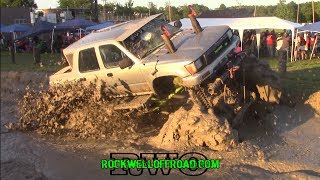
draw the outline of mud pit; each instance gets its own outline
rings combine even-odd
[[[209,158],[220,158],[223,164],[221,168],[216,171],[207,172],[202,178],[210,178],[214,177],[221,178],[274,178],[278,179],[289,178],[297,179],[306,178],[320,178],[320,160],[317,154],[319,154],[320,120],[313,112],[312,106],[300,104],[294,108],[290,108],[283,106],[277,106],[275,111],[256,121],[249,119],[239,128],[241,143],[233,143],[231,137],[229,142],[223,144],[230,144],[236,148],[223,145],[215,150],[228,149],[228,151],[210,151],[210,141],[219,144],[219,138],[215,135],[223,132],[228,136],[234,135],[230,129],[215,129],[211,132],[210,127],[220,123],[219,118],[207,118],[204,122],[198,120],[211,114],[201,114],[196,107],[189,104],[170,114],[164,113],[147,116],[143,118],[130,119],[122,114],[121,118],[116,114],[105,109],[102,104],[94,105],[95,100],[85,102],[78,99],[79,103],[89,103],[91,108],[87,106],[79,106],[71,112],[63,111],[65,115],[52,113],[40,115],[30,113],[29,118],[39,122],[39,117],[43,117],[41,123],[29,123],[33,121],[21,121],[24,126],[23,130],[36,130],[43,135],[39,136],[29,131],[22,133],[18,131],[8,131],[3,125],[9,123],[14,123],[19,121],[18,108],[14,99],[20,99],[24,93],[20,88],[17,92],[15,87],[28,85],[28,78],[11,78],[1,73],[1,131],[1,179],[26,179],[30,178],[49,179],[66,179],[70,178],[85,179],[91,178],[100,179],[106,178],[109,173],[98,168],[100,159],[107,157],[110,152],[162,152],[166,149],[173,149],[177,152],[190,151],[195,151],[203,153]],[[34,83],[46,82],[45,74],[34,74],[30,76]],[[195,132],[179,127],[184,119]],[[173,173],[170,177],[176,179],[186,178],[177,173]],[[208,130],[199,129],[196,124],[208,125]],[[16,163],[17,174],[13,174],[10,167]],[[39,106],[43,108],[49,104],[39,101]],[[70,104],[65,109],[75,107]],[[49,119],[55,123],[48,125]],[[111,120],[116,120],[119,124],[114,124]],[[189,144],[184,144],[189,137]],[[33,77],[44,77],[37,80]],[[317,98],[311,101],[317,103]],[[74,131],[67,131],[71,127]],[[65,118],[69,121],[60,121]],[[31,98],[28,102],[36,100]],[[41,98],[48,97],[44,94]],[[22,77],[28,76],[19,74]],[[90,95],[90,91],[85,96]]]
[[[109,138],[124,139],[129,136],[132,137],[146,137],[144,133],[138,130],[142,128],[149,129],[153,128],[148,120],[158,118],[158,112],[151,112],[146,115],[126,115],[125,111],[114,111],[110,102],[102,96],[102,92],[98,83],[92,83],[88,86],[80,82],[76,84],[51,88],[31,88],[35,82],[28,84],[23,97],[18,103],[18,107],[20,112],[20,118],[18,123],[10,123],[5,126],[10,130],[17,130],[25,132],[30,132],[34,131],[43,135],[49,135],[62,136],[68,138],[75,138],[104,139]],[[206,147],[213,150],[227,150],[236,144],[238,139],[237,132],[230,127],[226,119],[214,115],[213,110],[209,110],[208,113],[201,112],[199,107],[190,101],[176,111],[169,111],[170,115],[165,119],[167,122],[162,126],[158,126],[157,129],[161,128],[160,133],[155,137],[151,137],[149,141],[153,147],[169,150],[180,150],[198,147]]]

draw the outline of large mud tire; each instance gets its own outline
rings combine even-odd
[[[243,60],[243,66],[245,73],[245,83],[248,88],[253,89],[254,89],[254,85],[256,87],[262,100],[269,103],[274,103],[278,104],[280,102],[281,92],[281,88],[280,79],[278,75],[271,69],[267,62],[260,60],[253,56],[250,56]]]

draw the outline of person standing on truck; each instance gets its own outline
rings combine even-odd
[[[41,55],[40,57],[41,49],[41,44],[39,40],[38,36],[35,36],[33,39],[33,55],[35,63],[33,64],[40,65],[38,66],[43,67],[42,63],[41,62]]]
[[[278,51],[279,56],[278,63],[278,70],[280,74],[280,75],[284,75],[285,71],[286,73],[287,65],[286,67],[287,59],[287,52],[289,49],[289,44],[288,39],[283,36],[283,34],[279,33],[278,36],[277,40],[277,44],[276,48]]]

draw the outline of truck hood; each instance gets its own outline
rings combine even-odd
[[[207,51],[211,47],[222,38],[229,28],[228,26],[218,26],[216,27],[208,27],[204,28],[202,32],[198,34],[194,34],[192,30],[186,30],[177,34],[176,37],[172,37],[172,41],[177,50],[175,53],[170,54],[165,46],[163,46],[157,51],[147,56],[145,60],[148,62],[151,62],[159,60],[159,64],[166,63],[170,63],[179,61],[183,61],[187,64],[197,59]]]

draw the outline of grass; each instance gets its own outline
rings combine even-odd
[[[287,65],[287,73],[283,76],[281,78],[282,87],[284,92],[291,94],[297,95],[308,96],[313,93],[320,90],[320,59],[314,58],[310,60],[302,60],[293,62],[289,62]],[[266,59],[273,70],[277,71],[278,67],[278,62],[276,58],[268,58],[270,59]]]
[[[41,54],[41,59],[44,66],[40,67],[34,64],[33,56],[32,53],[17,53],[15,57],[16,64],[12,64],[10,54],[8,51],[1,51],[1,65],[0,67],[1,71],[29,71],[34,72],[32,71],[41,72],[53,72],[58,70],[62,68],[64,66],[58,65],[57,61],[58,62],[60,58],[60,54]]]

